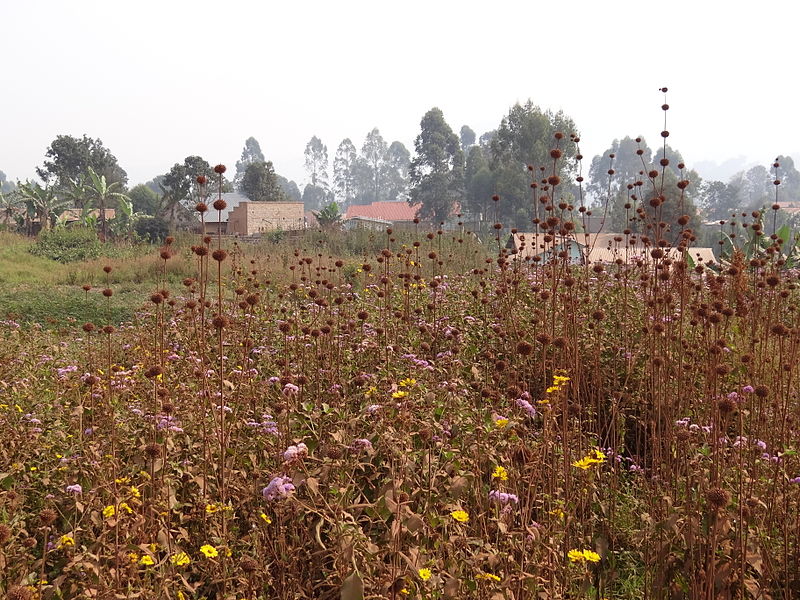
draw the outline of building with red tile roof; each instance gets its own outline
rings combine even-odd
[[[419,205],[411,206],[406,202],[402,201],[388,201],[384,202],[376,202],[366,205],[352,205],[348,207],[344,218],[346,220],[357,217],[389,221],[395,224],[407,222],[412,222],[418,215],[419,209]]]

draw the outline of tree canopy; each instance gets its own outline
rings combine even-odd
[[[46,184],[55,186],[56,190],[67,190],[72,182],[79,178],[88,176],[90,167],[98,174],[105,177],[109,185],[118,183],[123,189],[127,183],[127,174],[119,165],[115,156],[103,144],[101,140],[91,138],[85,135],[81,138],[65,135],[58,135],[47,149],[45,154],[46,158],[42,167],[37,167],[36,171],[38,175]]]
[[[249,164],[242,179],[241,190],[251,201],[285,201],[286,197],[279,183],[271,161],[257,161]]]
[[[433,108],[424,115],[421,121],[421,131],[415,140],[415,155],[410,164],[410,195],[409,204],[420,204],[419,214],[421,218],[437,222],[446,221],[463,198],[463,164],[464,160],[459,139],[446,122],[441,109]]]

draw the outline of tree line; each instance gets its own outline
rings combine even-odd
[[[577,126],[568,115],[539,108],[530,101],[512,106],[496,128],[479,136],[466,124],[455,134],[439,108],[432,108],[421,119],[412,154],[401,141],[387,142],[376,127],[370,130],[358,148],[351,138],[342,139],[331,158],[328,148],[316,134],[306,143],[304,155],[307,180],[302,191],[296,183],[277,173],[254,137],[247,138],[231,179],[223,179],[223,191],[238,191],[254,201],[302,201],[306,208],[331,216],[348,206],[383,201],[404,201],[419,207],[422,219],[444,223],[459,214],[462,221],[501,223],[527,230],[557,204],[606,217],[605,231],[639,231],[646,222],[678,223],[697,230],[700,222],[731,219],[733,214],[755,210],[776,200],[800,201],[800,175],[789,156],[780,156],[767,166],[753,166],[726,181],[704,181],[696,171],[686,167],[680,153],[664,141],[653,150],[642,136],[615,139],[607,150],[590,161],[585,178]],[[46,150],[44,163],[36,169],[40,181],[10,182],[0,170],[0,208],[3,226],[26,230],[34,220],[47,229],[65,207],[75,207],[90,221],[99,209],[101,234],[106,237],[105,209],[116,209],[114,228],[128,230],[147,218],[160,220],[167,229],[194,224],[192,210],[198,194],[197,177],[202,175],[216,182],[212,167],[202,156],[187,156],[167,172],[128,189],[128,175],[100,139],[59,135]],[[776,197],[776,180],[781,186]]]

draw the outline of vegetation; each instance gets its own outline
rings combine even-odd
[[[587,216],[576,132],[553,131],[539,163],[521,166],[528,125],[547,126],[558,117],[521,105],[478,145],[501,152],[483,163],[467,127],[457,137],[436,108],[424,115],[410,168],[411,194],[435,220],[450,216],[470,167],[477,178],[522,170],[531,204],[523,207],[513,191],[486,199],[493,233],[480,239],[464,225],[396,231],[308,231],[239,246],[214,236],[170,235],[158,247],[118,242],[99,245],[104,257],[70,264],[54,263],[80,239],[96,242],[95,230],[57,228],[34,241],[16,234],[0,233],[0,560],[0,595],[18,600],[73,597],[213,599],[319,598],[634,599],[791,599],[800,596],[800,435],[799,236],[778,219],[780,203],[720,226],[720,262],[704,263],[693,256],[692,181],[666,144],[629,183],[616,184],[613,165],[606,169],[605,205],[622,201],[627,220],[602,259],[591,260],[591,237],[578,232]],[[209,175],[194,176],[188,160],[161,181],[165,197],[177,198],[187,213],[190,199],[225,189],[222,164]],[[507,248],[508,234],[527,210],[522,247]],[[333,202],[321,210],[334,221],[339,207]]]

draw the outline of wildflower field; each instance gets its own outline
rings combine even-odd
[[[755,253],[734,252],[730,261],[714,269],[691,260],[691,231],[682,232],[676,244],[684,259],[669,253],[657,227],[639,239],[649,248],[645,258],[629,255],[630,233],[614,241],[615,263],[572,265],[555,254],[550,261],[520,261],[501,244],[509,232],[498,222],[496,239],[481,244],[461,229],[375,233],[372,250],[359,257],[331,255],[324,236],[297,239],[294,250],[280,255],[266,246],[221,245],[215,237],[170,240],[152,259],[159,278],[133,321],[76,323],[72,328],[46,329],[6,319],[0,326],[0,593],[9,598],[269,599],[534,598],[800,598],[800,465],[798,446],[798,273],[786,267],[786,243],[755,215],[753,232],[765,241]],[[526,243],[548,247],[566,235],[582,242],[578,208],[550,202],[545,189],[536,200],[549,211]],[[115,295],[111,265],[83,290],[85,303],[100,317]],[[179,256],[194,274],[177,283],[168,277],[169,264]]]

